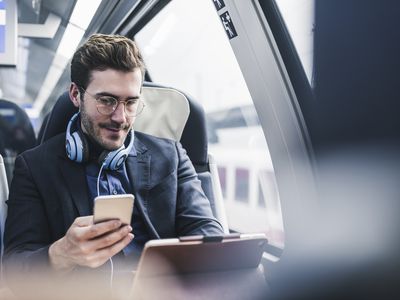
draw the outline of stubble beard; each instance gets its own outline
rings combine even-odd
[[[110,124],[99,123],[97,126],[97,131],[94,124],[94,122],[87,114],[85,109],[83,105],[82,104],[80,113],[82,125],[86,131],[86,133],[89,137],[90,138],[101,147],[106,150],[108,151],[112,151],[117,149],[121,147],[125,140],[126,139],[123,140],[121,144],[116,146],[112,145],[112,146],[103,139],[100,133],[100,129],[110,127],[115,128],[119,128],[125,131],[127,135],[130,126],[128,124],[123,126],[122,127],[117,124],[113,124],[109,123]]]

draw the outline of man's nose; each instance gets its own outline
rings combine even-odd
[[[111,115],[111,120],[112,120],[118,123],[122,124],[126,122],[125,104],[122,102],[118,102],[118,104],[115,110]]]

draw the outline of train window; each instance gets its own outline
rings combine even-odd
[[[258,185],[261,183],[263,191],[274,185],[275,179],[267,176],[259,177],[262,171],[274,174],[273,168],[266,141],[251,97],[228,39],[212,1],[191,1],[189,6],[185,0],[173,0],[134,36],[142,52],[149,73],[153,81],[157,83],[178,88],[190,94],[202,104],[206,113],[208,128],[209,150],[214,156],[218,166],[229,226],[231,230],[242,232],[279,232],[275,237],[269,236],[271,242],[283,247],[283,232],[282,221],[277,225],[276,219],[282,220],[280,205],[260,207],[258,204],[259,200]],[[275,199],[264,199],[265,203],[279,202],[278,192],[263,192],[260,197],[275,195]],[[273,183],[267,181],[272,179]]]
[[[263,186],[262,182],[259,182],[258,185],[258,206],[262,208],[265,208],[266,207],[266,203],[265,198],[263,191]]]
[[[313,54],[314,18],[314,5],[315,0],[298,0],[294,1],[290,0],[274,0],[277,4],[282,17],[288,30],[298,54],[310,84],[312,82]]]
[[[235,180],[236,178],[235,187],[235,199],[240,202],[245,202],[246,204],[249,200],[249,170],[244,168],[237,168],[235,174]]]
[[[226,184],[227,176],[227,172],[226,167],[223,167],[219,166],[218,168],[218,172],[221,188],[223,197],[226,199],[226,188],[227,182]]]

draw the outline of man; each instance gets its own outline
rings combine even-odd
[[[140,97],[144,74],[144,62],[134,42],[121,36],[95,34],[76,51],[71,62],[71,83],[69,91],[71,102],[80,109],[76,120],[71,120],[71,134],[82,140],[82,158],[78,160],[65,152],[71,149],[65,134],[57,135],[38,147],[24,153],[17,158],[8,203],[8,215],[5,232],[5,262],[8,270],[21,271],[29,270],[39,265],[60,274],[82,267],[95,268],[103,265],[115,255],[128,262],[137,259],[145,242],[151,239],[166,238],[192,234],[219,235],[223,233],[221,226],[212,215],[209,203],[204,195],[192,164],[180,144],[170,140],[158,138],[137,132],[130,136],[132,126],[143,107]],[[132,224],[122,226],[120,221],[110,221],[93,224],[93,200],[96,195],[118,194],[131,193],[135,195],[135,201]],[[105,157],[117,149],[128,147],[127,142],[133,138],[133,146],[121,167],[116,169],[101,169]]]

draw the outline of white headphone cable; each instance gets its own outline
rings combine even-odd
[[[114,268],[112,259],[111,257],[109,258],[110,264],[110,286],[112,292],[113,286],[113,282]],[[103,163],[100,168],[97,180],[97,196],[101,195],[100,194],[99,191],[99,187],[100,177],[103,169],[105,165],[104,163]]]
[[[110,287],[112,293],[113,290],[113,282],[114,268],[112,259],[111,257],[109,258],[110,264]]]
[[[101,168],[100,168],[97,180],[97,196],[101,195],[100,194],[99,189],[99,183],[101,174],[103,169],[105,165],[104,162],[101,166]]]

